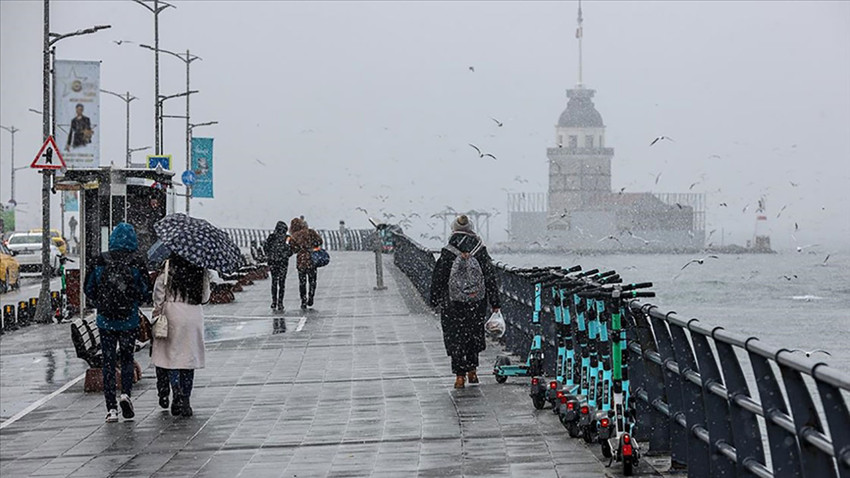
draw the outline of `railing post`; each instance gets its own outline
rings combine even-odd
[[[637,419],[640,426],[649,428],[649,448],[648,455],[656,455],[669,454],[671,450],[670,437],[670,425],[669,418],[651,404],[666,401],[666,396],[664,382],[664,374],[659,365],[648,359],[647,354],[658,350],[652,331],[651,326],[644,311],[634,311],[633,317],[635,321],[634,325],[638,342],[641,350],[641,354],[630,354],[639,365],[636,369],[641,371],[635,376],[640,377],[633,387],[637,390],[641,387],[647,394],[648,402],[636,400]]]
[[[669,323],[674,354],[679,368],[679,379],[682,393],[683,407],[687,421],[688,453],[688,463],[689,477],[710,477],[710,445],[699,439],[694,430],[695,426],[705,426],[706,419],[701,384],[695,384],[686,377],[688,372],[699,372],[685,330],[679,325]]]
[[[373,246],[375,257],[376,279],[376,285],[373,290],[386,290],[383,279],[382,249],[382,242],[378,230],[374,232]]]
[[[670,412],[671,456],[671,464],[674,469],[682,469],[689,468],[687,439],[686,428],[688,424],[684,412],[683,397],[679,377],[670,368],[675,362],[671,338],[668,330],[666,321],[650,315],[657,342],[658,350],[661,357],[663,374],[667,400]],[[681,426],[677,419],[681,417],[686,423],[686,427]]]
[[[709,434],[711,458],[710,465],[710,475],[718,477],[735,476],[736,472],[736,463],[718,456],[718,444],[723,443],[734,446],[730,421],[728,403],[726,399],[715,394],[708,388],[715,384],[723,384],[722,377],[715,358],[706,336],[702,334],[692,332],[691,336],[696,357],[699,364],[703,398]]]

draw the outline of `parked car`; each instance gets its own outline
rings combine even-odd
[[[20,266],[15,257],[16,254],[8,249],[4,244],[0,243],[0,294],[11,289],[16,289],[20,288]]]
[[[56,246],[63,255],[67,254],[67,243],[58,230],[54,229],[50,229],[51,239]],[[32,229],[28,232],[33,233],[42,233],[41,227],[36,229]]]
[[[41,265],[42,237],[41,233],[15,233],[10,237],[8,247],[9,250],[16,253],[15,257],[20,266],[20,272],[41,272]],[[50,263],[53,273],[58,273],[60,250],[52,242],[50,245]]]

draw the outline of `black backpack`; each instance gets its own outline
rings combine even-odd
[[[122,254],[113,256],[109,253],[104,253],[101,257],[103,268],[102,272],[97,282],[97,291],[96,304],[99,314],[111,320],[125,320],[129,318],[140,298],[137,283],[132,271],[133,267],[131,256]]]
[[[291,246],[287,240],[288,236],[285,235],[271,234],[265,244],[265,248],[266,258],[268,262],[280,263],[285,262],[292,256]]]

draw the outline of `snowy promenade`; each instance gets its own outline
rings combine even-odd
[[[287,283],[285,332],[277,334],[269,306],[268,281],[260,281],[241,292],[233,304],[207,306],[207,368],[197,372],[192,400],[195,416],[189,419],[175,418],[158,408],[152,368],[147,368],[133,395],[137,415],[135,422],[104,423],[105,411],[102,394],[84,394],[80,381],[0,431],[0,475],[5,477],[34,476],[128,476],[362,477],[448,476],[584,477],[615,476],[621,467],[605,468],[597,446],[588,449],[580,440],[570,439],[550,410],[535,411],[529,402],[526,381],[514,380],[498,386],[488,370],[500,348],[492,343],[481,357],[481,384],[456,391],[441,336],[438,318],[425,308],[405,277],[385,259],[387,291],[374,291],[374,256],[369,253],[334,253],[331,265],[320,271],[315,309],[305,313],[298,308],[297,277],[291,268]],[[58,326],[39,326],[2,337],[4,367],[17,367],[30,357],[16,350],[17,341],[34,348],[33,334],[43,334],[46,340],[66,340],[68,350],[72,349],[67,331],[57,334]],[[0,388],[0,399],[19,384],[8,381],[14,372],[6,368]],[[146,350],[136,355],[144,367],[148,363]],[[24,378],[44,381],[43,371]],[[639,474],[655,474],[643,462]]]

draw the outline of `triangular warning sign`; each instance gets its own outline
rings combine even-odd
[[[66,167],[60,151],[55,142],[53,137],[49,136],[40,149],[34,160],[31,164],[31,168],[46,169],[54,169],[58,170]]]

